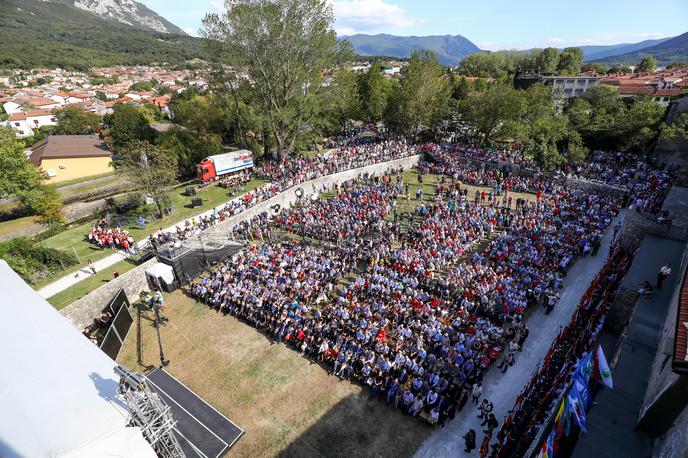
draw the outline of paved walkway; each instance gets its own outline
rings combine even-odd
[[[500,424],[493,434],[493,444],[496,439],[496,435],[508,410],[512,408],[518,395],[542,360],[563,325],[568,323],[584,292],[606,261],[614,224],[623,217],[623,213],[610,224],[603,240],[602,247],[597,256],[580,259],[575,263],[567,275],[559,302],[549,316],[544,314],[544,308],[536,308],[526,323],[531,331],[522,352],[517,352],[515,364],[504,375],[496,366],[490,369],[483,379],[483,398],[489,399],[494,405],[493,411]],[[414,455],[419,458],[458,457],[479,456],[479,449],[485,435],[477,417],[478,413],[476,406],[470,400],[463,411],[459,412],[454,420],[449,420],[444,428],[436,430],[421,446]],[[463,436],[470,429],[475,429],[477,449],[470,454],[465,453]]]
[[[606,458],[624,457],[633,458],[649,458],[652,454],[652,444],[649,436],[635,429],[638,416],[645,394],[669,306],[680,271],[681,261],[685,247],[685,242],[646,235],[630,269],[621,286],[635,291],[645,279],[655,283],[659,268],[667,262],[672,262],[672,273],[666,280],[662,289],[655,290],[650,298],[640,298],[637,303],[614,371],[614,390],[601,390],[595,399],[595,405],[589,412],[586,424],[588,433],[581,436],[572,454],[573,458],[601,457]]]

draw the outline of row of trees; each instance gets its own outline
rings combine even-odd
[[[556,48],[549,47],[530,51],[512,51],[482,52],[469,55],[462,60],[458,69],[459,73],[466,76],[481,77],[502,78],[514,75],[518,69],[537,71],[541,74],[546,75],[558,74],[565,75],[574,75],[580,72],[583,60],[583,52],[580,48],[574,47],[567,48],[562,51]]]

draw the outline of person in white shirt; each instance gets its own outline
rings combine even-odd
[[[662,285],[664,281],[671,273],[671,263],[669,262],[664,265],[661,268],[658,274],[657,281],[657,289],[661,289]]]

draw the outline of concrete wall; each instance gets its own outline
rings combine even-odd
[[[661,237],[684,241],[688,241],[688,228],[680,226],[676,224],[671,225],[657,224],[651,215],[639,213],[634,210],[627,210],[625,216],[623,226],[621,231],[622,239],[622,244],[627,248],[635,249],[639,247],[645,235],[649,234]]]
[[[674,373],[671,368],[671,359],[673,355],[674,340],[681,281],[684,277],[688,264],[688,252],[683,257],[682,266],[675,266],[679,274],[676,278],[676,282],[670,286],[675,287],[663,327],[658,349],[653,364],[644,399],[639,412],[640,422],[653,422],[652,417],[657,415],[661,418],[668,417],[666,421],[674,424],[665,433],[653,440],[653,456],[670,457],[684,457],[688,446],[688,402],[686,402],[686,376],[682,377]],[[673,418],[680,409],[684,410],[674,418]]]
[[[123,288],[131,302],[135,301],[141,291],[148,290],[145,274],[146,269],[157,262],[157,259],[152,259],[121,275],[117,278],[112,280],[61,310],[61,313],[71,321],[77,329],[82,329],[93,321],[93,319],[99,316],[101,311],[118,291]]]
[[[57,183],[89,176],[104,174],[112,171],[111,158],[106,156],[101,157],[62,158],[58,159],[43,159],[39,167],[50,174],[55,173],[48,180],[49,183]]]

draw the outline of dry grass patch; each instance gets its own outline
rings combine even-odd
[[[245,457],[284,456],[411,456],[432,429],[377,401],[368,401],[368,391],[357,385],[327,375],[325,370],[283,344],[275,343],[251,327],[231,317],[225,317],[177,292],[167,296],[164,315],[170,320],[163,327],[161,333],[166,356],[171,361],[167,370],[245,430],[245,434],[232,449],[232,455]],[[120,363],[139,372],[160,362],[155,334],[149,314],[144,312],[142,316],[142,365],[137,364],[137,328],[136,319],[119,359]]]

